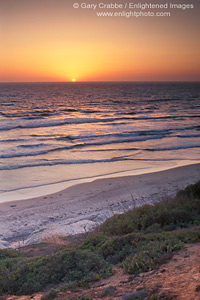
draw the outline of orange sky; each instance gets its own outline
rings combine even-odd
[[[0,82],[39,81],[67,81],[75,78],[80,81],[155,81],[200,80],[200,62],[199,15],[200,11],[198,1],[186,1],[196,5],[195,10],[179,11],[171,11],[173,15],[169,18],[106,18],[97,17],[95,11],[87,9],[74,9],[72,6],[75,1],[67,0],[0,0]],[[139,2],[156,3],[168,2],[161,0],[143,1]],[[87,0],[86,3],[99,3],[99,0],[91,1]],[[107,4],[113,1],[102,1]],[[115,1],[121,3],[125,1]]]

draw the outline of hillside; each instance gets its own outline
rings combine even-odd
[[[187,300],[198,299],[200,287],[199,276],[199,264],[198,257],[200,237],[199,225],[200,221],[200,181],[195,184],[189,186],[184,190],[179,192],[175,198],[165,200],[154,205],[146,205],[123,214],[112,217],[102,224],[97,231],[82,237],[69,239],[69,237],[60,239],[60,243],[45,243],[24,248],[19,251],[0,250],[0,288],[2,297],[15,300],[16,296],[7,296],[11,294],[22,295],[26,294],[31,296],[17,297],[19,299],[40,299],[42,294],[45,300],[58,299],[86,300],[93,299],[120,299],[124,300],[139,299],[189,299]],[[187,286],[187,294],[185,291]]]

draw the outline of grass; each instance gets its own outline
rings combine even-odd
[[[194,185],[190,185],[184,190],[179,192],[174,199],[168,200],[152,205],[146,205],[127,212],[122,215],[114,216],[100,226],[99,231],[88,235],[84,240],[69,247],[64,247],[52,255],[40,256],[30,258],[20,252],[12,250],[0,250],[0,294],[29,294],[41,291],[50,286],[55,288],[48,293],[44,299],[49,300],[56,298],[57,294],[62,288],[57,287],[61,285],[67,288],[75,286],[87,286],[92,282],[109,276],[113,273],[112,269],[113,265],[118,264],[129,274],[137,274],[154,269],[172,256],[173,252],[179,250],[187,243],[194,243],[200,241],[200,232],[193,229],[181,230],[176,230],[179,228],[188,228],[197,224],[200,220],[200,180]],[[142,295],[136,294],[127,295],[128,299],[141,299]],[[104,293],[114,293],[114,290],[109,290]]]

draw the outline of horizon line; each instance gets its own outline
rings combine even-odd
[[[19,84],[24,83],[22,84],[29,83],[70,83],[75,85],[79,83],[182,83],[190,83],[188,82],[199,83],[200,81],[200,80],[171,80],[173,81],[167,80],[147,80],[141,81],[143,80],[112,80],[108,81],[100,80],[92,81],[88,80],[90,81],[78,81],[74,82],[70,81],[0,81],[0,84],[19,83]]]

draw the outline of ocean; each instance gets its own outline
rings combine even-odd
[[[98,178],[147,173],[171,168],[181,165],[193,164],[200,161],[200,83],[196,82],[178,83],[152,83],[126,82],[118,83],[104,82],[84,83],[78,82],[74,83],[0,83],[0,202],[18,200],[51,193],[81,182],[91,181]]]

